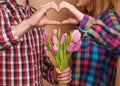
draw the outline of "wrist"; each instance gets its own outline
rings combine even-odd
[[[84,17],[84,14],[81,12],[79,12],[79,14],[78,19],[80,23],[83,19]]]

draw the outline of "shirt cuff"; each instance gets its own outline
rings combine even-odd
[[[81,30],[83,32],[90,32],[91,31],[90,28],[93,24],[97,24],[97,20],[96,20],[92,17],[88,16],[90,15],[84,14],[84,16],[82,20],[79,25],[79,30]]]
[[[52,83],[57,84],[59,83],[53,78],[52,79]],[[53,73],[54,73],[54,69],[52,72],[52,78],[54,76]]]
[[[89,18],[88,15],[85,14],[82,20],[79,25],[79,26],[81,29],[82,30],[85,28]]]
[[[12,41],[23,41],[23,38],[21,38],[15,35],[16,32],[13,26],[12,28],[12,32],[14,39],[13,37],[14,40]]]

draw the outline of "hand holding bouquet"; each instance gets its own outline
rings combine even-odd
[[[45,32],[43,36],[44,40],[44,43],[48,50],[50,50],[53,56],[54,57],[57,64],[61,71],[65,69],[66,67],[67,69],[69,59],[72,53],[72,52],[77,51],[79,50],[81,46],[81,42],[80,37],[81,39],[81,35],[79,31],[80,30],[75,30],[71,32],[70,33],[69,35],[66,33],[61,34],[60,30],[55,30],[57,29],[53,30],[52,36],[51,37],[46,33]],[[58,86],[67,86],[67,84],[60,84],[59,82]]]

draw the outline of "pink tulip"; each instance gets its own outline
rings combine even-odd
[[[67,33],[64,33],[61,38],[61,42],[60,40],[61,44],[67,39]]]
[[[43,38],[44,41],[47,45],[48,43],[49,38],[50,39],[49,35],[45,32],[44,31]]]
[[[73,52],[74,50],[74,46],[75,46],[73,42],[71,42],[67,47],[67,51],[69,52]]]
[[[74,30],[72,34],[72,41],[76,43],[77,42],[80,40],[81,35],[79,31],[80,30]]]
[[[54,36],[53,34],[52,39],[53,44],[58,44],[58,40],[55,34]]]
[[[81,46],[81,43],[83,42],[79,41],[75,44],[74,51],[79,51]]]
[[[56,35],[57,34],[57,30],[55,28],[53,31],[53,35]]]
[[[55,44],[52,48],[51,52],[54,54],[57,54],[58,52],[58,46],[56,45]]]

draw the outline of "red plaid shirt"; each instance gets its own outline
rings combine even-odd
[[[0,0],[0,86],[41,86],[42,84],[42,78],[44,78],[53,83],[54,83],[54,80],[50,77],[52,77],[53,65],[49,59],[45,54],[44,46],[42,44],[42,35],[43,29],[39,28],[37,28],[28,32],[25,34],[20,38],[19,38],[13,34],[15,34],[15,32],[12,26],[19,24],[19,23],[28,18],[35,12],[35,9],[33,8],[27,3],[26,7],[24,7],[20,5],[14,0]]]

